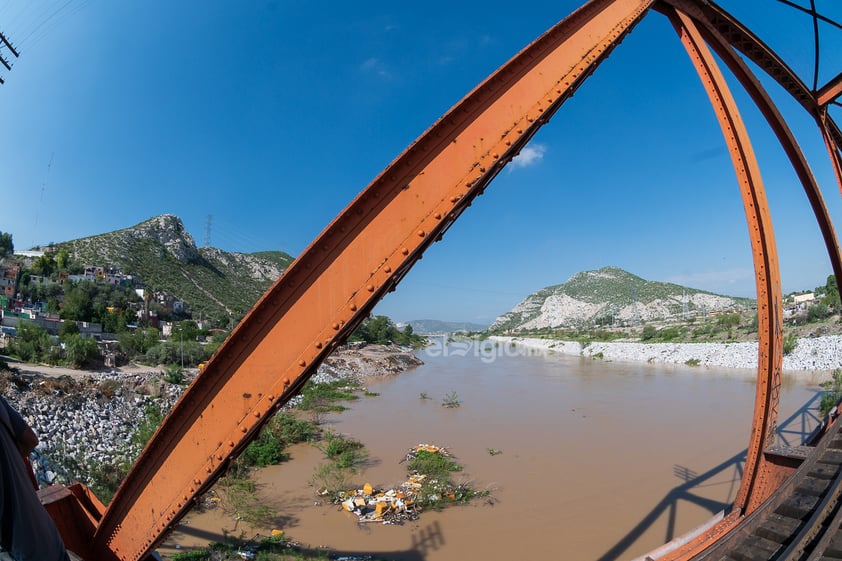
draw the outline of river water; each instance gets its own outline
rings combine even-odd
[[[636,557],[695,527],[732,502],[738,487],[753,407],[755,387],[752,372],[614,362],[566,356],[533,354],[521,348],[485,343],[436,344],[418,354],[426,364],[397,376],[369,381],[367,389],[380,395],[349,403],[350,409],[325,420],[331,429],[363,441],[370,455],[367,467],[355,478],[359,488],[366,482],[385,488],[405,480],[405,467],[400,462],[409,448],[421,442],[446,446],[465,468],[460,475],[477,487],[491,490],[491,498],[437,512],[425,511],[418,521],[400,526],[358,525],[353,515],[320,503],[308,482],[323,454],[310,444],[292,447],[293,461],[259,471],[261,499],[279,514],[273,526],[284,530],[289,537],[314,548],[324,546],[344,554],[371,554],[404,561],[506,560],[516,558],[556,558],[606,561]],[[808,382],[785,378],[781,395],[779,440],[796,445],[816,426],[817,386]],[[161,550],[164,554],[222,538],[224,534],[254,533],[217,511],[192,514]],[[443,408],[441,399],[454,392],[462,404],[457,408]]]

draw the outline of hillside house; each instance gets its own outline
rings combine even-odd
[[[17,291],[17,287],[20,275],[20,267],[17,265],[9,265],[11,266],[0,267],[0,287],[2,287],[2,295],[8,298],[13,298]]]

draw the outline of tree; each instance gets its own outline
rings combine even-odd
[[[56,255],[56,263],[59,270],[62,271],[67,270],[69,262],[70,252],[65,248],[61,248]]]
[[[91,321],[92,317],[93,308],[90,295],[83,283],[79,283],[66,292],[62,303],[61,314],[61,318],[66,320],[87,321]]]
[[[56,269],[56,263],[51,253],[45,253],[37,258],[32,267],[34,273],[44,276],[50,276]]]
[[[14,253],[14,247],[11,233],[0,232],[0,257],[4,257]]]
[[[828,306],[837,309],[840,307],[840,295],[837,283],[834,275],[829,275],[826,280],[824,303]]]
[[[79,334],[73,334],[68,336],[65,346],[65,358],[69,364],[75,367],[81,367],[99,357],[99,351],[96,341],[90,338],[83,337]]]

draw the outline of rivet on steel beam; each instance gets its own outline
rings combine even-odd
[[[218,459],[216,460],[222,460],[223,458],[224,457],[220,454],[217,454],[216,458]]]
[[[357,311],[357,306],[355,303],[351,303],[353,304],[350,304],[349,309],[352,311]]]
[[[517,132],[518,134],[522,134],[523,133],[523,129],[518,129]]]
[[[211,472],[212,474],[212,469],[209,465],[207,468],[206,466],[206,472],[210,474]]]
[[[384,267],[384,272],[387,273],[387,274],[392,272],[392,268],[388,265]]]
[[[459,198],[460,197],[455,196],[453,197],[451,197],[450,201],[451,203],[455,203],[458,202]]]
[[[254,411],[253,415],[257,418],[260,418],[261,414],[261,412],[259,411]]]
[[[538,110],[541,113],[543,113],[544,109],[539,107]]]
[[[301,368],[302,367],[306,366],[306,361],[304,359],[300,359],[298,362],[298,364]]]
[[[273,402],[276,398],[273,394],[269,394],[267,397],[267,399],[271,402]]]
[[[289,378],[284,378],[283,381],[282,381],[285,388],[289,386],[290,385],[290,381]]]
[[[248,428],[244,426],[242,427],[241,428],[241,432],[245,433],[248,432]]]
[[[315,345],[315,346],[317,349],[321,349],[323,348],[323,344],[321,342],[317,342]]]
[[[404,246],[401,250],[401,254],[405,256],[407,256],[409,252],[409,250],[405,247]]]
[[[483,173],[486,171],[486,168],[484,167],[480,167],[479,170],[482,174]]]
[[[201,485],[201,480],[198,479],[194,479],[194,484],[198,486],[199,485]]]
[[[334,321],[331,325],[332,329],[337,330],[339,329],[339,324],[335,322]]]
[[[228,446],[230,447],[234,447],[235,445],[234,441],[229,441]]]
[[[511,141],[506,140],[508,141],[505,142],[506,146],[511,146]]]
[[[440,220],[442,217],[441,213],[435,213],[434,216],[435,219]],[[389,272],[388,270],[387,272]]]
[[[375,288],[373,285],[370,284],[366,286],[366,290],[370,292],[373,292]]]
[[[499,155],[495,153],[495,154],[492,155],[492,158],[496,160],[497,159],[499,158]]]
[[[424,237],[426,236],[426,232],[423,230],[419,230],[417,233],[418,236],[420,237]]]

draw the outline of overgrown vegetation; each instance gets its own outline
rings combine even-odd
[[[418,507],[439,509],[449,503],[465,503],[476,497],[488,496],[489,492],[475,490],[467,483],[457,483],[452,480],[452,474],[463,470],[462,466],[446,454],[421,450],[417,450],[414,457],[407,463],[407,468],[410,473],[425,475],[420,487],[415,494],[415,501]]]
[[[327,461],[320,463],[315,469],[310,482],[317,490],[319,494],[334,495],[348,488],[351,484],[352,478],[367,459],[368,455],[362,443],[355,439],[328,430],[324,432],[323,439],[320,448],[326,456]]]
[[[842,369],[835,369],[832,374],[832,379],[822,384],[824,391],[819,406],[819,414],[823,417],[833,411],[842,397]]]

